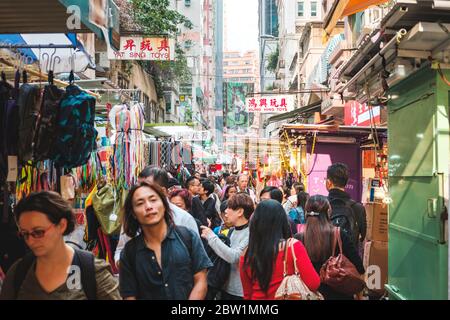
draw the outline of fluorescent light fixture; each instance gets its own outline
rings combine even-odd
[[[350,144],[355,144],[356,142],[356,138],[352,137],[348,137],[328,136],[318,136],[316,141],[318,142],[327,143],[331,143]]]

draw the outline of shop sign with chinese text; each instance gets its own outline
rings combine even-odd
[[[205,141],[211,139],[211,132],[209,131],[189,131],[185,132],[177,132],[171,135],[176,139],[174,140],[183,141]]]
[[[173,39],[162,37],[121,37],[120,42],[120,51],[115,51],[108,47],[108,59],[117,60],[156,60],[163,61],[174,60],[175,56],[175,40]]]
[[[350,101],[345,104],[344,109],[345,117],[344,121],[345,125],[352,126],[370,126],[371,122],[370,118],[373,117],[373,120],[376,125],[380,124],[380,111],[381,111],[379,106],[372,106],[372,114],[367,104],[361,104],[356,101]]]
[[[288,112],[294,110],[294,95],[276,95],[274,96],[264,96],[257,98],[254,97],[246,99],[246,108],[247,112],[252,113],[258,112],[261,113],[277,113]]]

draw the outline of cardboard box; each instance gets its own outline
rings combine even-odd
[[[365,245],[363,263],[366,271],[365,278],[366,284],[370,291],[371,292],[381,296],[385,293],[384,285],[387,284],[388,278],[388,243],[381,241],[368,241]]]
[[[367,229],[366,240],[381,241],[388,242],[388,222],[389,224],[388,215],[388,205],[384,204],[374,203],[368,203],[364,205],[366,212]]]

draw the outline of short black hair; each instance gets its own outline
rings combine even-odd
[[[18,223],[20,217],[24,212],[35,211],[45,214],[50,221],[55,225],[59,224],[62,219],[67,219],[67,227],[63,235],[67,235],[73,232],[75,225],[75,216],[69,203],[62,198],[60,194],[50,191],[42,191],[40,192],[34,192],[19,201],[14,210],[16,222]]]
[[[278,201],[281,205],[283,202],[283,195],[282,191],[277,188],[273,189],[275,190],[270,191],[270,195],[271,199]]]
[[[168,188],[170,188],[176,186],[181,186],[179,182],[176,178],[170,178],[168,184]]]
[[[158,185],[165,188],[169,188],[169,176],[166,170],[156,166],[148,166],[143,169],[139,175],[139,178],[144,179],[145,179],[149,177],[153,177],[153,182]]]
[[[263,188],[260,193],[260,197],[265,193],[269,193],[273,190],[278,189],[275,187],[271,186],[267,186]]]
[[[211,195],[215,190],[215,187],[213,183],[209,180],[204,180],[202,183],[202,185],[207,194],[207,196]]]
[[[189,189],[190,185],[192,185],[193,182],[196,178],[198,181],[198,178],[193,175],[188,178],[187,179],[185,183],[185,188],[188,189]]]
[[[327,172],[327,179],[328,179],[332,182],[334,186],[341,188],[345,188],[346,184],[347,185],[349,173],[348,172],[348,166],[342,163],[335,163],[328,167]]]

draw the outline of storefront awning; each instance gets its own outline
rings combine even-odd
[[[292,119],[299,116],[300,115],[305,113],[309,113],[317,111],[320,111],[321,107],[321,101],[314,103],[306,106],[295,109],[292,111],[277,115],[271,117],[266,120],[264,124],[264,127],[266,127],[271,123],[285,120]]]
[[[82,33],[95,33],[99,39],[104,39],[103,29],[110,33],[111,38],[120,38],[119,33],[119,9],[113,0],[101,1],[87,0],[0,0],[0,32],[5,34],[10,33],[14,34],[19,33],[67,33],[71,32]],[[81,17],[80,21],[77,21],[77,13]],[[113,41],[116,46],[118,41]]]
[[[345,17],[364,10],[371,6],[379,5],[389,1],[387,0],[335,0],[333,7],[325,19],[324,29],[326,34],[327,39],[331,35],[334,28],[339,20]]]
[[[29,57],[28,64],[39,61],[41,69],[47,73],[47,66],[51,57],[53,57],[54,65],[54,74],[63,73],[69,73],[72,69],[72,62],[71,64],[72,53],[74,56],[74,72],[80,72],[85,71],[87,67],[95,68],[95,64],[90,56],[85,50],[82,44],[77,39],[76,34],[52,33],[46,33],[42,34],[38,33],[24,33],[20,34],[0,34],[0,43],[4,46],[10,46],[13,48],[18,45],[31,46],[31,48],[21,48],[17,50]],[[74,48],[45,48],[51,45],[72,47]]]

